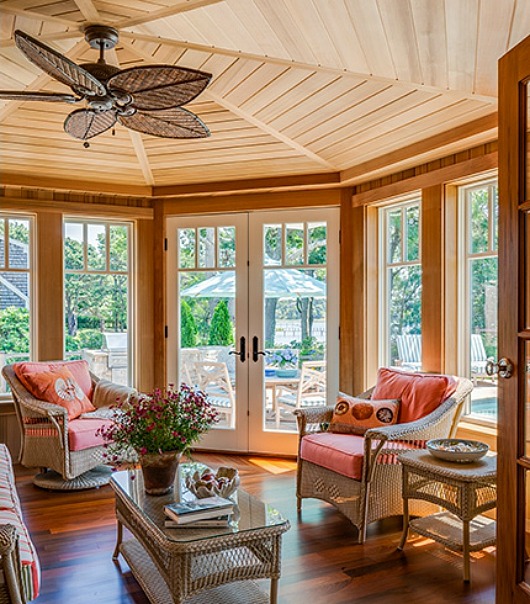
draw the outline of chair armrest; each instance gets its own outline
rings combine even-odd
[[[296,416],[299,435],[300,438],[306,434],[318,432],[322,431],[321,424],[329,423],[331,421],[333,414],[334,406],[328,406],[324,407],[318,407],[293,410],[293,414]],[[307,429],[311,425],[316,427],[313,429]]]
[[[22,587],[20,573],[20,559],[18,549],[18,536],[17,529],[11,524],[0,525],[0,548],[1,566],[9,595],[11,604],[22,604],[26,600],[22,596]]]

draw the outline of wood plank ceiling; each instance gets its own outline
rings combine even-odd
[[[168,140],[134,133],[120,126],[93,139],[88,150],[64,133],[62,123],[70,110],[67,105],[31,102],[0,102],[0,122],[2,181],[38,185],[40,179],[108,183],[147,187],[246,179],[328,174],[338,182],[355,182],[426,161],[496,138],[497,82],[497,59],[530,33],[530,2],[524,0],[6,0],[0,2],[0,89],[68,91],[30,63],[14,45],[13,32],[20,28],[80,63],[96,60],[97,53],[83,40],[83,27],[90,23],[110,24],[120,31],[120,43],[108,59],[123,68],[143,64],[175,64],[212,72],[213,78],[207,90],[188,106],[211,128],[211,138],[195,140]],[[405,157],[397,152],[404,147],[412,150]]]

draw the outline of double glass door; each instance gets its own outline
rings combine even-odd
[[[305,210],[183,217],[168,219],[168,377],[170,382],[185,382],[204,391],[218,412],[220,422],[201,442],[201,446],[229,451],[246,451],[283,454],[296,454],[296,419],[293,411],[300,407],[322,406],[335,397],[338,390],[338,227],[338,209]]]

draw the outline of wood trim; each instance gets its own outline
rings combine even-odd
[[[78,202],[30,199],[23,197],[7,197],[0,195],[0,202],[4,210],[22,210],[36,212],[40,214],[50,213],[59,214],[79,214],[97,216],[127,218],[134,218],[153,219],[153,210],[150,208],[145,208],[127,205],[113,205],[102,202],[103,203]]]
[[[379,239],[379,232],[378,209],[374,207],[364,207],[365,233],[363,248],[365,271],[364,280],[366,309],[365,313],[364,360],[364,370],[362,383],[357,384],[356,392],[362,392],[375,384],[379,360]],[[362,325],[358,319],[357,333],[361,334]],[[357,354],[361,353],[358,349],[362,343],[357,343]]]
[[[166,315],[166,289],[167,285],[166,264],[166,253],[164,249],[166,234],[166,223],[163,202],[157,202],[154,206],[154,231],[155,235],[153,243],[153,275],[155,284],[153,302],[153,335],[154,381],[155,387],[165,387],[167,369],[166,364],[166,340],[165,335]]]
[[[152,197],[152,186],[125,185],[116,183],[103,182],[95,180],[88,181],[78,180],[66,180],[54,178],[48,178],[38,177],[38,189],[45,189],[91,192],[142,197]],[[15,186],[28,187],[28,178],[25,174],[2,172],[0,179],[0,186]]]
[[[153,186],[153,195],[155,199],[166,197],[176,198],[181,197],[194,197],[202,195],[209,196],[250,193],[270,192],[272,188],[276,191],[281,190],[289,190],[331,187],[341,185],[339,172],[326,172],[313,174],[257,179],[252,179],[180,185]]]
[[[449,374],[458,375],[457,355],[454,351],[458,351],[458,324],[459,320],[458,311],[459,301],[458,292],[458,188],[454,184],[445,186],[444,221],[445,226],[444,231],[445,260],[444,273],[444,327],[445,352],[443,360],[443,371]]]
[[[119,29],[139,25],[156,20],[204,7],[220,2],[225,0],[186,0],[177,6],[165,7],[159,10],[147,13],[146,15],[123,20],[113,26]]]
[[[422,229],[421,240],[422,286],[422,371],[443,373],[444,341],[442,330],[444,323],[444,241],[443,237],[444,229],[443,211],[444,199],[444,189],[442,184],[422,189],[421,218]]]
[[[360,178],[364,179],[371,174],[383,170],[388,174],[389,167],[394,166],[396,170],[403,164],[421,161],[421,157],[425,154],[437,150],[441,151],[444,147],[478,135],[483,135],[489,142],[497,139],[498,113],[494,113],[425,139],[357,165],[340,172],[341,184],[352,183]]]
[[[164,200],[155,203],[155,214],[159,203],[163,208],[164,215],[178,215],[225,212],[234,212],[259,210],[335,206],[340,206],[342,198],[340,189],[320,189],[322,190],[258,193],[206,198],[198,197]]]
[[[153,255],[155,236],[153,220],[138,220],[136,226],[136,270],[134,275],[135,283],[136,301],[135,306],[136,322],[136,386],[140,391],[149,392],[153,390],[155,385],[154,374],[155,361],[154,352],[154,297],[155,293],[154,280],[154,259]]]
[[[522,100],[522,82],[530,76],[530,36],[499,60],[499,326],[499,355],[511,359],[515,364],[515,374],[509,379],[500,379],[498,424],[498,509],[496,574],[497,578],[496,603],[512,602],[518,604],[530,602],[527,585],[524,590],[522,580],[525,524],[526,524],[525,470],[518,467],[517,460],[524,447],[524,388],[522,384],[524,367],[518,327],[524,324],[524,282],[530,278],[524,246],[524,232],[520,226],[519,203],[524,201],[524,167],[525,163],[523,134],[528,126],[524,124],[525,104]]]
[[[444,160],[438,160],[432,163],[432,169],[428,170],[428,165],[404,172],[399,175],[392,175],[391,179],[396,179],[396,182],[392,182],[378,186],[374,182],[374,188],[360,192],[355,192],[352,198],[352,206],[356,206],[377,203],[393,197],[403,195],[431,186],[438,185],[491,170],[497,167],[498,155],[496,150],[475,157],[467,158],[462,161],[454,161],[449,165],[443,165]],[[460,154],[451,157],[457,158]],[[472,152],[471,149],[466,155]]]
[[[355,259],[359,257],[355,250],[359,233],[355,232],[353,216],[354,211],[351,205],[351,189],[344,189],[341,196],[340,225],[340,285],[339,289],[340,295],[340,320],[339,365],[339,387],[341,391],[351,394],[355,394],[354,387],[355,357],[354,353],[355,341],[355,315],[354,300],[357,301],[357,296],[345,295],[358,290],[354,287],[355,277],[354,271]]]
[[[432,92],[440,95],[440,88],[406,80],[397,80],[393,78],[358,72],[339,67],[330,67],[319,64],[309,63],[288,58],[274,57],[268,55],[245,52],[238,50],[168,38],[149,34],[121,31],[120,36],[122,40],[136,40],[150,42],[166,46],[225,56],[262,62],[268,64],[280,65],[318,72],[327,73],[369,81],[378,82],[395,86],[402,86],[404,90],[411,89]],[[493,107],[497,107],[497,98],[492,96],[477,94],[462,90],[446,89],[442,93],[450,98],[461,100],[468,99],[490,103]]]
[[[62,359],[64,355],[64,326],[63,305],[64,296],[63,283],[63,218],[61,213],[43,213],[38,215],[36,223],[36,256],[37,260],[35,273],[37,298],[36,303],[36,327],[37,343],[36,360],[43,361]]]

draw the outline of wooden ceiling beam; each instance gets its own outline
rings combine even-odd
[[[16,0],[15,3],[11,4],[5,2],[0,5],[0,12],[10,14],[17,16],[21,16],[49,23],[56,23],[71,26],[81,25],[80,23],[75,21],[59,17],[56,17],[42,14],[32,10],[23,9],[16,6]]]
[[[186,12],[214,4],[225,0],[185,0],[178,4],[155,11],[142,16],[126,19],[115,25],[115,27],[120,28],[130,27],[135,25],[139,25],[157,20],[163,18]]]
[[[294,140],[285,135],[276,129],[255,117],[247,111],[243,110],[236,105],[228,101],[210,89],[206,89],[203,94],[204,97],[208,97],[214,101],[220,106],[226,109],[262,131],[285,144],[301,154],[330,170],[334,171],[338,169],[326,160]]]
[[[497,97],[475,94],[468,91],[452,90],[443,90],[437,87],[419,83],[352,71],[341,68],[330,67],[288,59],[250,53],[213,46],[166,38],[134,32],[120,31],[121,39],[145,41],[179,48],[183,48],[207,53],[257,61],[269,64],[281,65],[324,73],[328,73],[372,81],[394,86],[402,86],[437,94],[441,93],[448,97],[460,100],[467,99],[485,102],[497,106]]]
[[[83,32],[79,29],[73,29],[73,30],[62,32],[48,33],[43,35],[39,35],[33,36],[40,41],[45,42],[50,41],[52,42],[74,38],[78,38],[83,36]],[[0,40],[0,48],[6,48],[10,47],[15,46],[15,42],[14,38]]]
[[[90,22],[94,22],[101,23],[101,17],[98,10],[94,4],[92,0],[74,0],[76,5],[82,14],[85,20]]]
[[[487,142],[497,139],[498,114],[496,112],[491,114],[425,139],[380,156],[376,158],[341,171],[341,185],[352,184],[362,179],[364,181],[374,173],[382,170],[386,173],[396,170],[404,163],[421,163],[421,156],[437,149],[442,153],[444,147],[459,142],[465,141],[481,134],[489,133],[488,141],[480,141]],[[469,141],[467,146],[472,146]]]

